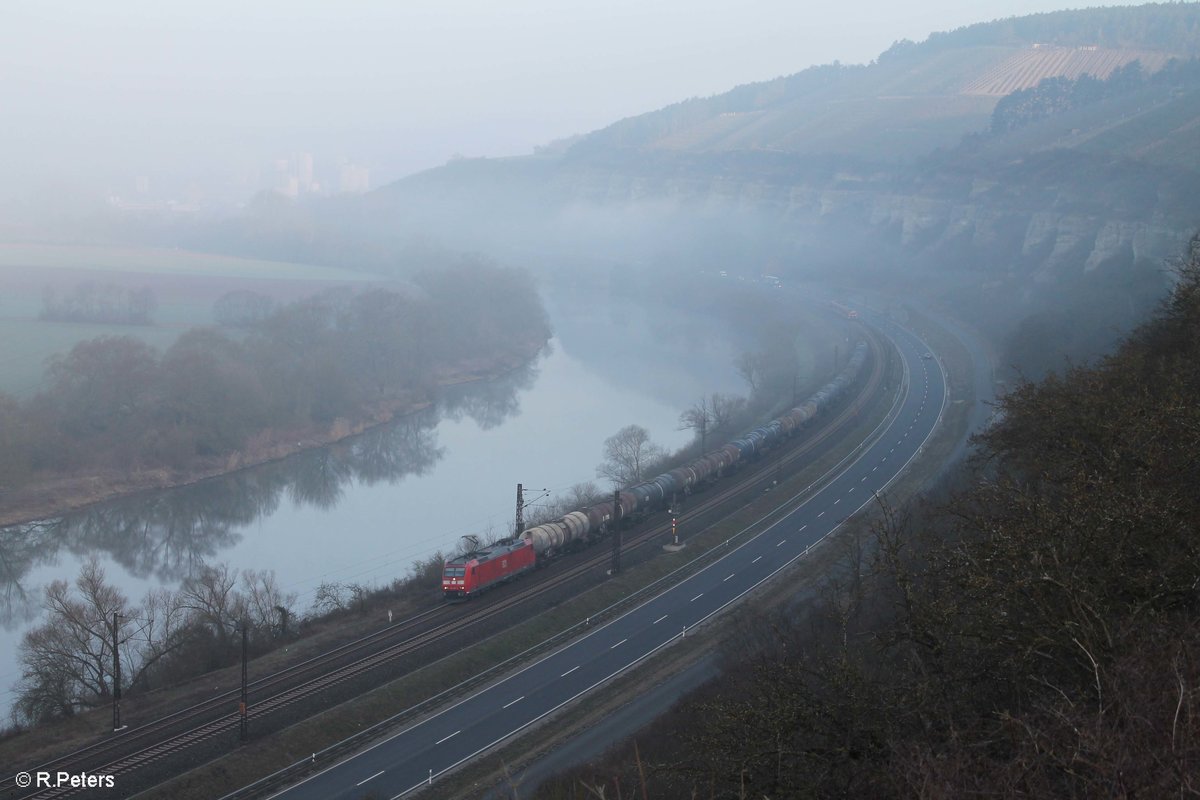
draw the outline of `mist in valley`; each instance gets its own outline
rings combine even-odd
[[[13,734],[105,706],[115,680],[99,665],[78,688],[54,658],[58,632],[46,619],[91,590],[98,622],[85,637],[98,665],[111,652],[98,629],[119,607],[147,619],[131,692],[158,690],[238,661],[237,628],[253,617],[256,655],[440,603],[443,559],[513,533],[511,484],[544,485],[524,522],[557,520],[792,410],[845,367],[867,320],[920,327],[919,369],[948,367],[957,428],[917,496],[842,549],[826,584],[784,615],[750,619],[720,657],[736,707],[738,686],[785,692],[797,719],[844,720],[845,731],[795,723],[816,738],[870,739],[881,706],[879,741],[764,779],[764,794],[905,796],[903,780],[937,772],[948,786],[1000,785],[1008,750],[981,771],[939,759],[938,724],[914,723],[929,686],[905,658],[852,642],[900,641],[894,589],[916,573],[962,563],[938,548],[986,542],[987,515],[1049,484],[1047,505],[1104,493],[1074,470],[1088,436],[1121,439],[1088,468],[1156,494],[1185,459],[1168,443],[1125,459],[1123,430],[1184,441],[1193,433],[1169,409],[1192,409],[1182,354],[1194,298],[1200,221],[1200,2],[1064,9],[1054,0],[895,3],[861,0],[828,8],[766,0],[733,10],[725,3],[402,3],[154,3],[128,0],[115,5],[20,3],[0,13],[0,174],[0,619],[13,661],[0,663],[15,709]],[[1075,627],[1056,639],[1069,710],[1049,713],[1052,747],[1079,750],[1065,725],[1102,671]],[[1020,667],[985,684],[996,705],[976,718],[967,693],[940,709],[993,746],[995,709],[1026,691]],[[954,615],[944,574],[913,582],[932,604],[911,614],[940,635]],[[739,662],[784,665],[794,644],[814,655],[795,685],[780,689]],[[613,468],[621,437],[645,446],[649,472]],[[1074,506],[1061,524],[1129,505],[1117,494]],[[1167,684],[1193,696],[1195,666],[1175,660]],[[1127,418],[1117,430],[1075,432],[1105,418],[1109,397]],[[1139,654],[1134,622],[1103,644]],[[1053,774],[1028,793],[1090,786]],[[1173,605],[1144,629],[1168,641]],[[676,714],[734,723],[697,702]],[[962,567],[964,603],[987,580]],[[662,769],[663,797],[692,779]],[[630,779],[640,754],[603,767]],[[1149,511],[1129,526],[1170,527]],[[972,676],[974,652],[946,672]],[[971,641],[1001,641],[1002,620]],[[1175,564],[1171,538],[1151,555]],[[938,514],[958,501],[959,529]]]

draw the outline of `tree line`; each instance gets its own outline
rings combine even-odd
[[[356,292],[340,289],[276,308],[259,302],[223,303],[217,310],[241,328],[200,328],[187,331],[164,353],[130,336],[105,336],[83,342],[48,361],[44,390],[26,403],[0,393],[0,493],[42,476],[87,469],[186,467],[198,458],[221,456],[269,444],[274,431],[332,426],[336,421],[360,419],[384,404],[428,397],[438,368],[485,365],[544,340],[550,334],[546,315],[530,278],[524,272],[469,260],[438,271],[421,273],[404,289],[377,287]]]
[[[426,594],[439,587],[444,559],[440,553],[413,563],[409,573],[380,588],[353,582],[326,581],[319,585],[307,610],[297,608],[297,594],[280,587],[273,570],[232,569],[228,564],[199,564],[176,590],[152,589],[135,603],[110,582],[96,557],[86,560],[74,581],[56,580],[45,588],[42,601],[44,621],[23,635],[19,648],[21,673],[11,717],[19,725],[31,725],[66,717],[110,703],[118,680],[125,696],[170,687],[196,676],[235,664],[240,657],[242,628],[246,630],[249,655],[257,657],[307,634],[320,620],[393,607],[398,599]],[[114,646],[120,662],[120,673],[114,673]]]
[[[33,723],[64,717],[111,702],[117,679],[113,672],[115,646],[121,664],[120,687],[123,691],[147,691],[231,663],[239,651],[241,626],[245,625],[256,652],[266,649],[271,639],[287,634],[296,596],[281,590],[272,571],[236,570],[224,565],[202,567],[175,592],[164,589],[149,590],[139,603],[134,603],[108,581],[97,559],[86,561],[73,583],[58,579],[45,588],[43,603],[47,621],[25,633],[18,650],[23,674],[16,688],[17,700],[12,711],[15,721]]]
[[[1200,241],[1193,239],[1176,288],[1158,315],[1099,363],[1021,385],[1002,401],[998,421],[978,439],[978,457],[939,489],[936,500],[903,511],[885,507],[874,530],[838,538],[838,565],[827,577],[819,600],[740,620],[722,655],[724,674],[604,762],[545,785],[536,796],[552,799],[626,790],[639,797],[1009,797],[1183,796],[1200,784],[1200,602],[1196,578],[1200,555],[1200,493],[1195,492],[1200,427]]]
[[[1150,86],[1156,87],[1191,88],[1200,85],[1200,60],[1180,61],[1173,58],[1162,70],[1148,75],[1143,70],[1140,62],[1135,60],[1116,69],[1103,81],[1087,73],[1075,79],[1061,76],[1045,78],[1034,87],[1019,90],[1000,99],[994,109],[991,118],[991,133],[1005,133],[1065,111],[1088,106]]]
[[[921,53],[935,53],[951,49],[995,45],[1024,45],[1046,43],[1064,46],[1098,46],[1108,48],[1150,49],[1190,56],[1200,54],[1200,12],[1192,3],[1148,3],[1135,6],[1066,10],[1008,18],[961,27],[952,31],[932,33],[925,42],[918,44],[908,40],[897,41],[878,59],[881,64]]]
[[[150,325],[157,306],[157,298],[150,288],[130,289],[113,284],[86,281],[66,292],[53,287],[46,287],[43,293],[43,304],[38,319],[49,321],[137,325]]]

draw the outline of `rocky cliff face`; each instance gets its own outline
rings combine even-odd
[[[680,214],[713,215],[748,213],[772,220],[785,231],[834,232],[856,228],[917,258],[941,259],[957,255],[970,263],[959,265],[991,272],[1025,274],[1040,282],[1056,281],[1066,272],[1130,269],[1136,265],[1159,265],[1179,254],[1200,220],[1179,209],[1111,207],[1078,201],[1083,188],[1025,186],[998,191],[996,182],[981,177],[950,187],[925,187],[918,181],[902,181],[890,177],[838,175],[823,181],[798,183],[733,175],[674,174],[653,176],[587,169],[561,170],[554,180],[553,192],[563,206],[629,210],[641,206]]]

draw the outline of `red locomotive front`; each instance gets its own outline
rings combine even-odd
[[[508,580],[533,567],[536,560],[533,548],[529,542],[523,539],[504,540],[488,547],[448,560],[444,565],[442,588],[446,599],[466,598],[479,593],[497,584]]]

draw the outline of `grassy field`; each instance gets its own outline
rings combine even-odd
[[[28,244],[2,243],[0,247],[0,276],[29,270],[62,269],[165,275],[184,275],[249,279],[315,280],[319,281],[352,282],[370,280],[371,276],[349,270],[313,265],[262,260],[165,248],[140,248],[76,245]]]
[[[80,341],[104,335],[133,335],[160,349],[168,347],[184,329],[212,323],[213,301],[228,291],[242,289],[260,292],[282,302],[317,293],[329,287],[363,285],[379,276],[322,266],[248,259],[171,249],[27,244],[0,244],[0,390],[25,399],[38,391],[46,358],[66,351]],[[50,287],[63,292],[88,281],[131,289],[150,288],[158,302],[152,326],[61,323],[38,320],[43,294]]]

